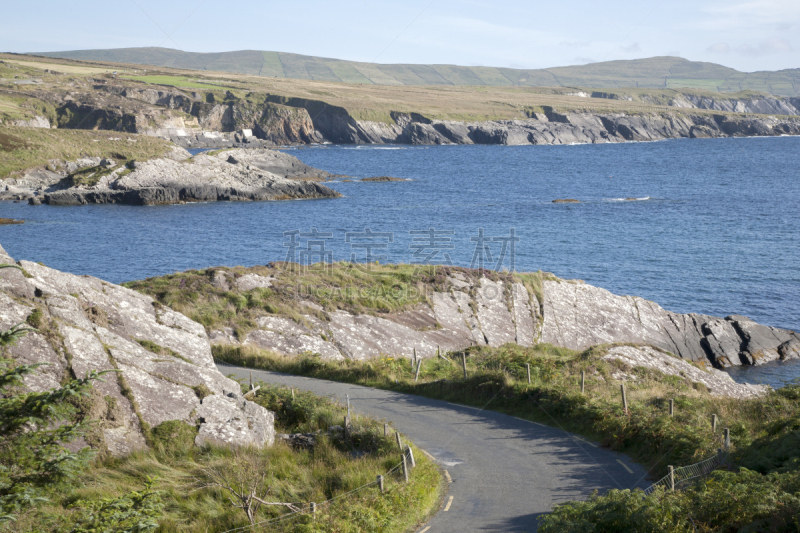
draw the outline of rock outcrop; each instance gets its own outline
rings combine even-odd
[[[687,362],[662,351],[646,346],[623,346],[612,346],[603,359],[609,361],[618,361],[631,368],[644,368],[656,370],[666,375],[677,376],[687,380],[693,384],[702,384],[713,395],[743,398],[758,396],[766,392],[769,387],[764,385],[739,384],[726,372],[712,368],[701,369]],[[637,381],[635,374],[622,371],[613,373],[613,377],[625,381]]]
[[[266,149],[234,149],[213,155],[201,154],[191,158],[189,153],[182,149],[176,149],[168,157],[141,162],[130,162],[125,165],[98,158],[87,158],[66,164],[63,170],[56,172],[43,169],[34,169],[16,178],[6,180],[0,193],[0,199],[16,199],[29,198],[30,204],[75,205],[98,203],[120,203],[138,205],[167,204],[196,201],[247,201],[329,198],[341,196],[337,192],[315,181],[322,181],[330,177],[329,173],[305,165],[291,155]]]
[[[93,393],[82,414],[99,421],[87,440],[88,444],[118,456],[146,447],[150,429],[168,421],[179,420],[199,428],[196,443],[269,446],[275,438],[273,413],[241,397],[239,385],[221,374],[214,365],[208,338],[202,326],[138,293],[93,277],[68,274],[23,260],[16,264],[0,246],[0,264],[15,264],[22,268],[0,268],[0,331],[29,320],[39,331],[29,333],[4,354],[21,364],[46,364],[24,378],[28,390],[43,391],[56,387],[66,379],[85,376],[90,371],[112,371],[93,384]]]
[[[507,342],[528,346],[542,342],[577,350],[600,344],[631,343],[655,346],[685,360],[722,368],[738,365],[756,365],[775,360],[800,357],[800,335],[791,331],[761,325],[741,316],[718,317],[670,312],[651,301],[636,297],[615,295],[606,290],[580,282],[544,278],[536,292],[518,276],[498,275],[496,280],[452,270],[446,278],[446,289],[427,287],[427,304],[399,313],[352,314],[340,309],[325,312],[315,303],[300,299],[302,321],[266,314],[256,320],[257,328],[239,340],[230,328],[211,332],[212,343],[231,344],[244,343],[289,356],[311,351],[329,359],[366,359],[386,355],[435,357],[437,348],[453,351],[476,345],[499,346]],[[273,285],[275,277],[249,273],[229,281],[227,287],[243,292]],[[224,278],[226,271],[218,270],[216,274]],[[287,275],[277,270],[274,276]]]

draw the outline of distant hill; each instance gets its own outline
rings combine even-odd
[[[61,58],[227,72],[273,77],[384,85],[463,85],[618,88],[628,87],[649,88],[693,88],[722,92],[757,91],[783,96],[800,96],[800,69],[746,73],[717,64],[691,61],[676,57],[658,57],[544,69],[516,69],[492,67],[469,67],[450,65],[383,64],[365,63],[279,52],[249,50],[217,53],[195,53],[165,48],[123,48],[106,50],[86,50],[39,53],[35,55]]]

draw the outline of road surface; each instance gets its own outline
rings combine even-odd
[[[434,458],[448,473],[452,480],[443,508],[418,531],[426,533],[484,531],[527,532],[536,531],[538,517],[550,511],[555,504],[570,500],[587,499],[595,489],[646,487],[645,470],[625,456],[602,448],[565,431],[494,412],[411,395],[348,384],[222,365],[217,366],[223,374],[248,379],[252,371],[253,380],[285,385],[342,400],[349,394],[352,411],[389,422]]]

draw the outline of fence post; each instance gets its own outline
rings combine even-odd
[[[402,468],[405,481],[407,484],[409,481],[409,475],[408,468],[406,460],[406,456],[405,454],[401,454],[402,462]]]
[[[622,402],[623,404],[624,412],[627,416],[628,412],[628,405],[626,393],[625,384],[623,383],[622,382],[621,387]]]
[[[530,363],[526,363],[527,381],[528,384],[531,384]]]
[[[412,369],[417,363],[417,358],[416,349],[415,347],[411,350],[413,350],[413,358]]]
[[[312,515],[314,518],[315,520],[315,516],[317,508],[316,503],[312,502],[311,501],[310,507],[310,511]]]
[[[409,447],[411,446],[406,446],[406,451],[409,459],[410,465],[412,468],[416,466],[415,459],[414,460],[413,450]]]
[[[348,419],[350,416],[350,403],[349,394],[346,395],[347,405],[347,413]]]
[[[466,358],[466,353],[464,352],[462,352],[462,364],[464,376],[465,379],[467,379],[467,375]]]
[[[716,414],[712,414],[711,419],[712,429],[712,433],[716,433],[717,423],[718,418]]]
[[[585,371],[582,370],[581,373],[581,392],[582,396],[584,394],[585,386]]]
[[[252,372],[250,372],[249,377],[249,390],[252,390],[253,388],[252,376]]]
[[[349,440],[351,431],[351,420],[349,415],[346,415],[344,421],[344,432],[345,440]]]
[[[669,402],[669,416],[672,417],[674,416],[674,399],[670,399]]]
[[[722,448],[718,448],[717,453],[718,462],[718,466],[720,466],[724,463],[723,450]]]
[[[294,401],[295,399],[295,395],[293,387],[291,388],[292,400]]]
[[[403,450],[402,442],[400,436],[399,431],[397,431],[396,434],[396,440],[400,451],[402,452]]]
[[[383,475],[378,475],[377,478],[377,483],[381,493],[385,492],[384,491],[384,480]]]
[[[730,433],[730,429],[728,428],[724,428],[724,447],[726,451],[730,448],[731,444]]]
[[[388,436],[389,432],[388,431],[388,424],[385,423],[384,426],[384,435],[385,437]]]
[[[675,484],[674,467],[671,465],[668,466],[669,472],[669,483],[670,491],[674,491],[675,489]]]
[[[422,360],[420,359],[417,364],[417,366],[415,376],[415,382],[419,381],[418,380],[421,366]]]

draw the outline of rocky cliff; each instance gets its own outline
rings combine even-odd
[[[739,97],[689,92],[683,93],[645,94],[603,91],[567,93],[589,99],[628,100],[632,110],[625,112],[601,112],[559,111],[551,107],[521,110],[521,119],[470,122],[429,119],[418,113],[393,111],[389,115],[391,119],[384,122],[357,120],[344,108],[318,100],[254,92],[236,95],[230,91],[190,91],[169,87],[156,87],[120,81],[93,80],[93,84],[75,84],[64,91],[31,90],[30,94],[55,109],[59,128],[104,129],[161,136],[185,147],[205,147],[260,146],[326,142],[348,144],[502,144],[506,145],[594,143],[648,141],[676,138],[800,135],[800,99],[746,93]],[[44,125],[43,116],[34,121],[36,125]]]
[[[291,293],[292,284],[303,282],[280,268],[256,271],[216,269],[215,280],[229,290],[244,294],[269,288],[275,298],[295,298],[296,310],[291,313],[263,311],[252,318],[255,328],[237,334],[232,327],[211,330],[212,343],[247,344],[289,356],[311,351],[329,359],[366,359],[386,355],[435,357],[437,348],[453,351],[476,345],[498,346],[509,342],[527,346],[540,342],[581,350],[597,344],[628,343],[652,345],[686,360],[720,368],[739,365],[756,365],[779,359],[800,358],[800,335],[791,331],[761,325],[739,315],[723,318],[694,314],[680,314],[665,310],[653,302],[636,297],[615,295],[606,290],[577,281],[560,280],[552,276],[495,273],[488,277],[469,269],[447,268],[445,276],[434,285],[427,283],[421,286],[426,298],[414,308],[398,312],[353,313],[328,299],[315,301],[314,290]]]
[[[16,345],[6,349],[5,355],[21,364],[46,364],[25,378],[25,385],[29,390],[42,391],[56,387],[66,379],[85,376],[91,370],[113,370],[94,385],[93,394],[88,402],[81,406],[81,415],[99,421],[84,443],[118,456],[146,447],[151,429],[167,421],[178,420],[199,428],[196,443],[268,446],[274,441],[274,414],[242,397],[239,385],[221,374],[214,365],[208,338],[202,326],[138,293],[92,277],[68,274],[28,261],[14,262],[0,246],[0,264],[20,266],[0,269],[0,330],[26,321],[39,330],[27,334]]]
[[[331,198],[341,196],[337,192],[317,182],[330,178],[330,173],[305,165],[291,155],[267,149],[233,149],[210,155],[202,154],[192,157],[184,149],[175,149],[168,157],[141,162],[133,161],[122,164],[109,159],[87,158],[67,163],[59,170],[33,169],[20,176],[3,181],[0,191],[0,199],[29,199],[30,204],[75,205],[94,203],[119,203],[139,205],[167,204],[195,201],[239,201]]]

